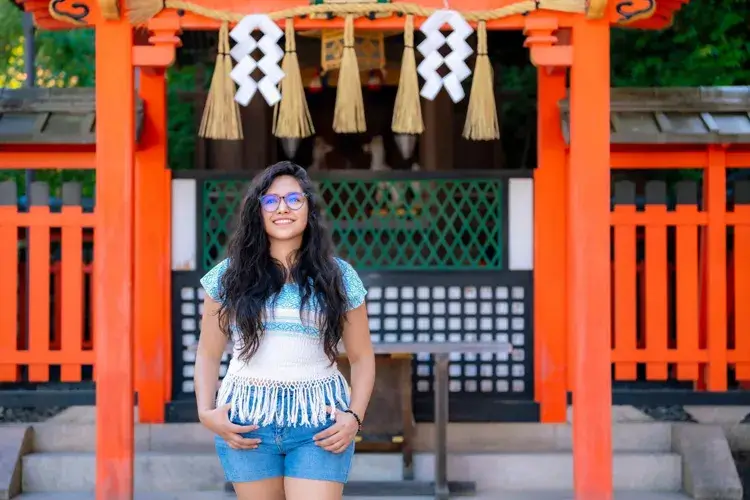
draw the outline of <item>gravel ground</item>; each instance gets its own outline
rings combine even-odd
[[[0,424],[5,423],[29,423],[42,422],[58,414],[65,409],[64,407],[60,408],[47,408],[43,409],[27,408],[12,408],[0,407]]]

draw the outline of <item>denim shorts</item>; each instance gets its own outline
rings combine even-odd
[[[275,423],[261,426],[254,431],[242,434],[245,438],[262,439],[257,448],[249,450],[239,450],[231,448],[222,437],[215,436],[215,446],[227,481],[238,483],[256,481],[278,477],[285,477],[346,483],[353,459],[355,445],[353,441],[344,452],[336,454],[326,450],[315,444],[313,436],[335,424],[334,420],[326,419],[322,424],[312,425],[282,425]],[[233,424],[248,425],[233,417]]]

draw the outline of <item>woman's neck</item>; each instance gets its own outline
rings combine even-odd
[[[301,238],[297,239],[278,241],[271,240],[270,245],[270,254],[272,258],[282,263],[287,270],[289,270],[292,264],[294,256],[301,246]]]

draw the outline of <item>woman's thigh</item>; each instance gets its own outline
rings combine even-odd
[[[275,477],[267,479],[249,482],[233,483],[234,489],[238,500],[285,500],[284,487],[284,481],[282,477]]]
[[[343,483],[330,481],[305,479],[290,477],[284,477],[284,486],[285,500],[341,500],[343,496]]]

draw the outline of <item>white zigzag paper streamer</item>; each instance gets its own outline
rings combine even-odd
[[[420,93],[425,99],[434,100],[441,88],[445,88],[455,104],[466,97],[461,84],[472,72],[465,61],[474,51],[466,41],[474,30],[458,12],[451,10],[439,10],[434,13],[422,24],[420,29],[425,36],[424,40],[416,47],[424,57],[417,70],[425,81]],[[444,57],[440,54],[439,49],[447,43],[452,50],[450,54]],[[452,33],[446,37],[439,31],[445,23],[451,27]],[[445,77],[441,77],[437,71],[444,64],[451,70]]]
[[[278,44],[279,39],[283,36],[283,31],[267,15],[259,14],[252,14],[243,18],[229,34],[237,44],[230,50],[230,55],[237,63],[230,73],[232,80],[240,86],[235,94],[235,101],[244,106],[248,104],[258,90],[271,107],[281,100],[281,95],[278,89],[278,85],[285,75],[279,64],[284,55],[284,51]],[[263,52],[263,57],[257,62],[250,56],[257,47]],[[263,76],[258,82],[250,75],[257,67],[263,72]],[[263,35],[257,42],[251,35],[256,29],[262,31]]]

